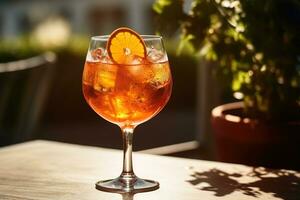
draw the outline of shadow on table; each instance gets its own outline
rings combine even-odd
[[[200,190],[209,191],[215,192],[214,196],[220,196],[220,197],[228,195],[236,191],[239,191],[246,195],[258,198],[264,193],[272,193],[274,197],[276,197],[288,200],[294,200],[299,199],[300,195],[300,176],[295,172],[290,171],[286,170],[274,170],[268,169],[261,167],[253,167],[251,172],[246,174],[234,173],[228,173],[224,171],[214,168],[207,171],[199,172],[195,171],[192,175],[193,179],[187,181],[191,184],[195,186],[199,185],[200,187],[202,182],[210,185],[199,188]],[[244,183],[249,178],[255,179],[255,181]]]

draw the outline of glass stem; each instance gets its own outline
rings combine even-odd
[[[132,146],[133,134],[134,128],[130,127],[122,127],[123,143],[123,169],[122,173],[120,177],[122,181],[123,182],[124,182],[126,186],[131,187],[129,186],[133,185],[136,180],[136,177],[133,171],[132,156]]]

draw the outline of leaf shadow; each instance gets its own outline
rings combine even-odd
[[[236,191],[238,191],[246,195],[258,198],[265,193],[271,193],[275,197],[276,197],[288,200],[300,200],[300,177],[299,173],[293,171],[285,170],[280,170],[268,169],[261,167],[253,167],[250,172],[245,174],[237,173],[229,173],[216,168],[211,169],[206,171],[199,172],[195,171],[191,174],[192,179],[187,181],[191,184],[195,186],[200,186],[199,190],[209,191],[214,192],[214,195],[220,197],[228,195]],[[252,182],[245,182],[245,180],[251,180],[248,178],[252,178]],[[209,186],[201,186],[204,183]]]

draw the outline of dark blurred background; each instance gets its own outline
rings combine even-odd
[[[154,13],[152,9],[153,0],[144,1],[134,0],[127,1],[119,0],[104,1],[100,0],[88,0],[84,1],[76,0],[59,1],[35,0],[0,0],[0,63],[30,58],[42,54],[42,67],[34,67],[19,71],[17,70],[1,73],[1,99],[7,96],[4,100],[0,100],[2,127],[0,141],[1,146],[34,139],[45,139],[87,145],[115,148],[122,148],[121,132],[118,127],[106,121],[100,117],[88,106],[83,97],[81,87],[81,78],[90,36],[109,34],[115,29],[124,25],[132,28],[141,34],[155,34]],[[192,55],[185,53],[178,56],[176,52],[177,41],[165,37],[165,41],[174,81],[172,97],[166,107],[154,118],[136,128],[135,133],[134,150],[140,150],[192,141],[199,137],[196,124],[197,78],[197,61]],[[49,50],[55,54],[48,56],[43,54]],[[40,79],[31,78],[32,74]]]

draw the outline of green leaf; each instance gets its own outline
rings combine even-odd
[[[242,85],[244,84],[248,84],[250,83],[250,79],[249,74],[248,72],[240,71],[238,71],[234,76],[232,83],[232,87],[233,91],[237,91],[240,90]]]
[[[172,2],[172,0],[156,0],[152,7],[155,12],[159,14],[161,14],[163,11],[164,7],[169,6]]]
[[[182,36],[182,39],[181,39],[179,44],[177,50],[176,54],[179,55],[184,51],[188,51],[190,53],[194,53],[194,49],[193,46],[190,41],[193,39],[194,39],[194,35],[188,34],[190,35],[184,36]]]

